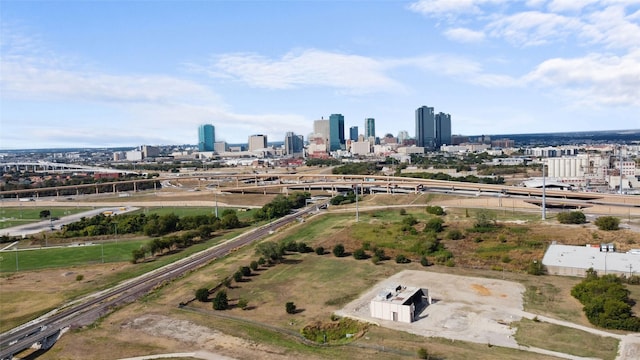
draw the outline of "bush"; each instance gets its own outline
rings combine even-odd
[[[557,215],[557,219],[560,223],[565,224],[582,224],[586,223],[586,217],[584,213],[580,211],[571,211],[569,212],[561,212]]]
[[[373,264],[377,265],[381,261],[380,257],[379,257],[376,255],[374,255],[371,260]]]
[[[412,261],[406,257],[406,256],[402,254],[398,254],[395,259],[396,263],[402,264],[409,263]]]
[[[324,255],[325,250],[324,247],[320,246],[319,246],[315,248],[315,253],[318,255]]]
[[[289,314],[295,314],[296,310],[296,305],[293,303],[295,302],[287,302],[285,306],[286,312]]]
[[[366,259],[367,257],[365,250],[362,248],[358,248],[360,249],[356,249],[353,253],[353,257],[358,260]]]
[[[450,267],[454,267],[455,265],[454,259],[450,258],[445,262],[445,266]]]
[[[224,310],[228,309],[228,299],[226,291],[222,290],[217,293],[213,301],[213,309],[218,310]]]
[[[596,219],[595,224],[600,230],[610,231],[613,230],[618,230],[619,228],[620,219],[616,217],[610,216],[604,216]]]
[[[440,218],[433,218],[428,221],[427,222],[424,230],[427,231],[432,231],[438,233],[442,231],[443,231],[444,227],[444,225],[443,227],[444,221]]]
[[[427,267],[425,266],[429,266],[431,265],[429,261],[426,257],[422,256],[424,257],[421,257],[420,261],[421,265]]]
[[[195,293],[195,297],[198,301],[202,302],[206,302],[208,300],[209,292],[208,288],[198,288]]]
[[[245,310],[248,308],[248,300],[244,298],[240,298],[238,301],[237,306],[242,309]]]
[[[345,249],[343,245],[342,244],[338,244],[336,245],[335,245],[332,252],[333,252],[334,256],[339,257],[343,257],[345,254]]]
[[[254,260],[250,264],[250,269],[254,271],[256,271],[257,270],[259,266],[258,262]]]
[[[444,210],[442,207],[438,206],[427,206],[426,209],[427,213],[440,216],[443,215],[444,215]]]
[[[459,240],[463,238],[464,237],[462,232],[460,230],[456,229],[452,229],[450,230],[449,230],[446,236],[447,239],[454,240]]]
[[[417,352],[417,355],[419,359],[430,359],[430,355],[428,351],[424,348],[419,348]]]
[[[403,208],[399,210],[399,214],[402,216],[406,215],[407,211],[406,213],[406,210]]]
[[[543,275],[545,274],[545,270],[544,265],[539,261],[535,260],[530,263],[529,264],[527,268],[527,273],[531,275],[537,275],[535,276]]]
[[[379,259],[380,260],[384,260],[388,259],[383,248],[375,248],[374,251],[374,255],[378,257]]]
[[[231,286],[231,278],[228,278],[228,277],[224,279],[222,283],[225,287],[230,288]]]
[[[84,275],[80,274],[78,274],[75,279],[77,280],[75,281],[82,281],[84,279]]]
[[[237,282],[241,282],[243,278],[242,272],[238,271],[236,271],[233,276],[234,281]]]

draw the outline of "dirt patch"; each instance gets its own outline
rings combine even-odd
[[[471,287],[478,295],[485,296],[489,296],[491,295],[491,291],[485,287],[481,285],[477,284],[472,284]]]

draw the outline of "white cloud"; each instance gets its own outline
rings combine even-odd
[[[228,54],[217,56],[209,67],[191,65],[191,69],[199,69],[215,77],[232,78],[244,82],[252,87],[274,89],[293,89],[305,86],[310,87],[320,86],[334,88],[342,92],[352,94],[362,94],[379,92],[402,91],[402,85],[385,74],[386,67],[384,61],[357,55],[335,53],[313,49],[287,53],[281,59],[272,59],[255,54]]]
[[[420,0],[409,5],[409,9],[415,12],[420,13],[425,15],[460,14],[468,13],[473,14],[481,13],[481,6],[489,4],[498,4],[503,3],[507,0]]]
[[[470,29],[464,28],[453,28],[445,31],[444,35],[451,40],[463,43],[473,43],[482,42],[485,38],[485,34],[481,31],[475,31]]]
[[[566,59],[560,58],[550,59],[540,64],[531,72],[524,77],[525,81],[531,84],[546,87],[552,89],[558,93],[569,97],[580,105],[595,106],[631,106],[640,107],[640,50],[636,50],[624,56],[594,54],[581,58]]]
[[[581,29],[582,25],[580,21],[572,18],[554,14],[545,13],[537,11],[527,11],[508,16],[490,23],[487,28],[491,36],[505,39],[515,45],[526,46],[540,45],[555,41],[560,38],[565,38]]]
[[[566,12],[564,11],[573,12],[577,12],[590,5],[599,1],[600,0],[552,0],[548,5],[548,9],[553,12]]]

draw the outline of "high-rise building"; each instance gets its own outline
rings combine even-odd
[[[267,136],[265,135],[258,134],[256,135],[251,135],[248,140],[248,150],[251,151],[255,151],[261,149],[263,149],[267,147]]]
[[[399,132],[397,137],[398,139],[398,143],[404,145],[406,141],[407,140],[409,139],[409,135],[407,131],[403,130]]]
[[[375,119],[373,118],[366,118],[365,121],[365,138],[375,137]]]
[[[432,151],[437,149],[443,145],[452,145],[451,124],[451,116],[441,112],[437,114],[434,114],[434,108],[425,106],[422,106],[416,110],[416,145]]]
[[[357,141],[358,139],[358,126],[351,126],[349,130],[349,139],[353,141]]]
[[[446,114],[441,112],[435,115],[436,137],[436,147],[438,148],[443,145],[452,145],[451,130],[451,118],[450,114]]]
[[[313,134],[315,134],[315,137],[321,136],[324,140],[324,142],[328,144],[329,143],[330,131],[329,120],[327,119],[322,119],[320,120],[315,120],[314,123],[314,129]]]
[[[344,128],[344,116],[341,114],[331,114],[329,118],[329,143],[330,151],[340,150],[345,143]]]
[[[435,125],[434,108],[432,107],[422,106],[416,110],[415,115],[416,143],[417,147],[423,147],[432,151],[435,147]]]
[[[294,156],[302,156],[303,154],[304,146],[303,135],[297,135],[292,132],[287,132],[285,136],[284,145],[284,154]]]
[[[209,124],[204,124],[199,126],[198,131],[198,150],[202,152],[205,151],[214,151],[215,135],[215,129],[213,125]]]

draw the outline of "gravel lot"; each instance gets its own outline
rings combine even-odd
[[[509,347],[518,347],[517,342],[513,339],[516,329],[509,326],[510,322],[520,320],[523,312],[522,296],[525,290],[521,284],[502,280],[459,276],[424,271],[406,270],[378,283],[358,299],[350,303],[336,314],[351,317],[383,326],[424,336],[436,337]],[[406,286],[427,288],[433,300],[432,304],[425,308],[418,316],[418,320],[410,324],[377,319],[370,316],[369,303],[379,291],[396,284]]]

